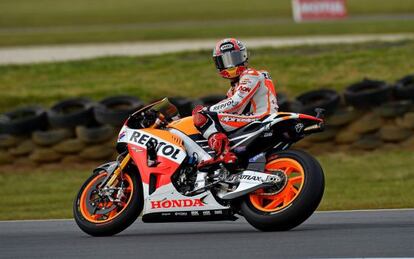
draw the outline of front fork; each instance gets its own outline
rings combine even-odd
[[[131,158],[129,154],[129,152],[123,159],[120,163],[116,162],[114,162],[114,164],[109,167],[107,171],[108,175],[101,184],[100,186],[101,188],[105,187],[109,187],[110,188],[115,186],[118,182],[119,177],[121,174],[123,170],[127,165],[129,162]]]

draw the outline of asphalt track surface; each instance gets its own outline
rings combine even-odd
[[[414,208],[404,210],[355,211],[343,212],[324,212],[316,213],[302,225],[293,230],[285,232],[261,232],[254,230],[243,218],[233,222],[222,221],[218,222],[190,223],[165,223],[149,224],[143,223],[138,219],[133,225],[123,232],[113,237],[91,237],[80,231],[73,220],[27,221],[6,221],[0,222],[0,258],[211,258],[270,258],[315,257],[321,258],[344,257],[414,257]]]
[[[148,41],[144,42],[114,43],[88,44],[58,45],[23,47],[12,47],[0,48],[0,65],[15,64],[24,64],[48,62],[59,62],[63,61],[87,59],[108,56],[139,56],[169,53],[184,51],[191,51],[207,49],[211,49],[216,43],[217,39],[195,39],[193,40]],[[307,45],[340,44],[345,44],[366,42],[373,41],[384,41],[389,42],[414,39],[414,33],[403,33],[399,34],[376,34],[354,35],[313,36],[283,37],[257,38],[243,38],[243,40],[249,48],[266,47],[281,47]]]

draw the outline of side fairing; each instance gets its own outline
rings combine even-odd
[[[168,131],[153,129],[134,130],[124,126],[121,130],[119,135],[118,142],[128,144],[128,150],[134,162],[138,168],[142,179],[144,196],[145,201],[143,214],[182,212],[178,215],[208,216],[222,213],[221,210],[230,208],[220,205],[209,191],[203,193],[195,196],[189,197],[183,195],[177,191],[171,181],[171,177],[177,170],[183,162],[187,155],[186,146],[193,147],[198,147],[201,157],[209,155],[199,146],[183,133],[172,129]],[[158,144],[157,147],[157,164],[154,166],[148,166],[147,161],[147,142],[156,140]],[[182,140],[183,136],[188,143],[184,144]]]
[[[145,129],[135,130],[124,126],[119,134],[118,143],[128,143],[128,151],[139,170],[145,190],[153,191],[160,187],[171,183],[171,177],[177,170],[186,157],[187,154],[180,138],[173,134],[167,131],[155,129]],[[150,166],[148,163],[147,142],[156,142],[156,151],[157,157],[156,164]],[[149,195],[148,191],[144,191],[144,198]]]
[[[197,195],[193,196],[185,196],[176,191],[173,185],[169,184],[162,187],[158,189],[152,194],[146,200],[144,208],[144,214],[153,213],[169,212],[186,211],[202,211],[206,210],[211,211],[217,210],[228,209],[229,207],[224,206],[218,203],[210,191],[207,191]]]

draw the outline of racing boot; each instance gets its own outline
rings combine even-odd
[[[203,161],[200,162],[198,166],[199,169],[209,166],[221,163],[223,163],[227,165],[233,165],[237,162],[237,158],[235,154],[234,153],[230,151],[230,145],[228,137],[223,133],[218,132],[220,133],[215,133],[209,137],[208,142],[209,147],[214,151],[215,151],[215,157],[211,159]]]

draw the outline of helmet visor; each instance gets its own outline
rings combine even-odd
[[[222,55],[216,56],[213,57],[217,69],[221,70],[237,66],[242,64],[247,61],[247,52],[245,48],[244,50],[228,52],[223,53]]]

